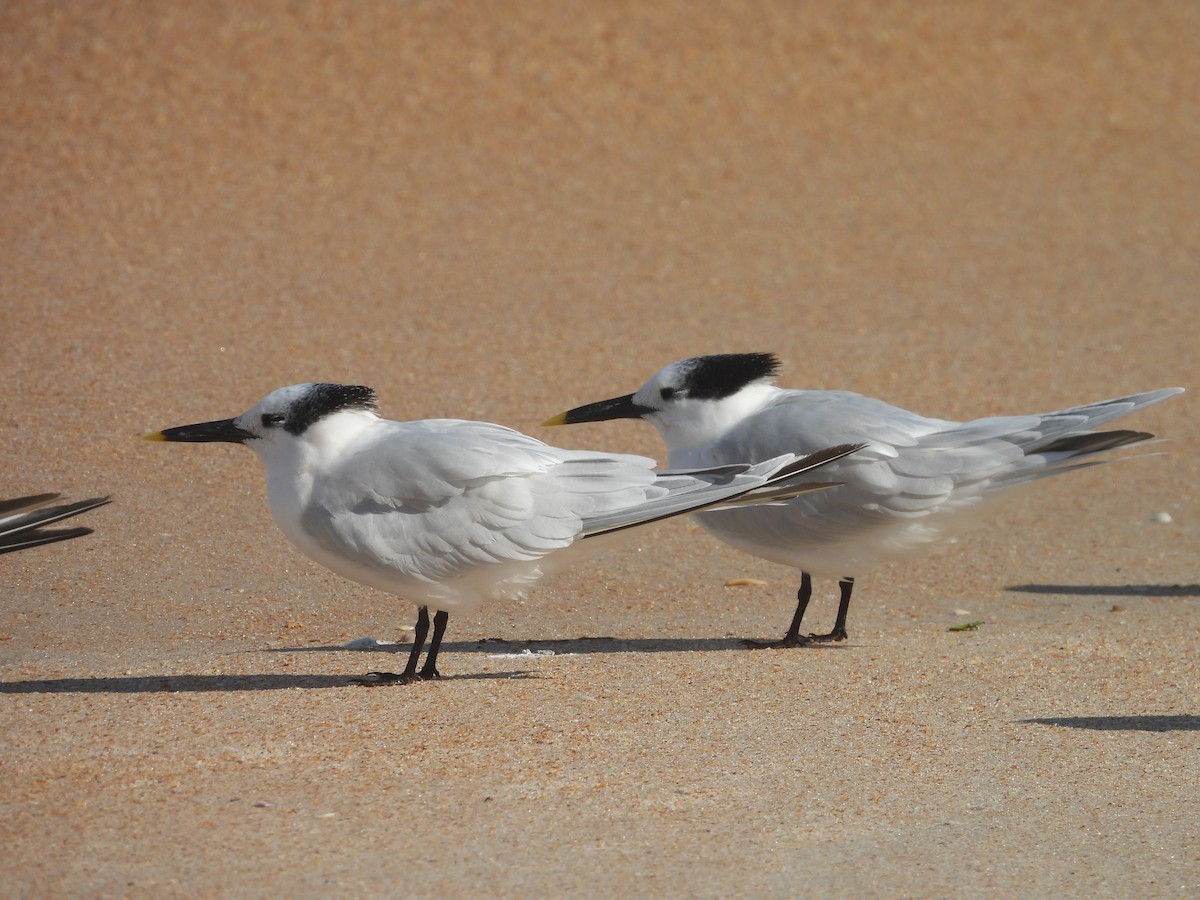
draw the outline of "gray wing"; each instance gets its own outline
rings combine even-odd
[[[632,506],[667,492],[654,484],[653,461],[643,457],[561,450],[499,425],[451,420],[430,420],[396,425],[380,438],[358,448],[320,485],[303,517],[303,529],[319,546],[386,574],[417,582],[440,582],[469,575],[482,567],[534,560],[571,545],[582,533],[584,519]]]
[[[788,391],[714,447],[717,459],[754,459],[789,449],[809,450],[830,443],[864,441],[865,448],[822,469],[822,477],[842,484],[834,489],[799,497],[767,515],[746,515],[739,511],[706,514],[706,521],[737,529],[743,539],[769,545],[838,543],[902,520],[969,511],[984,505],[998,490],[1064,471],[1105,461],[1089,456],[1147,440],[1149,433],[1123,430],[1097,432],[1089,429],[1179,393],[1181,389],[1164,389],[1044,414],[984,418],[963,423],[926,418],[880,401],[845,392]]]

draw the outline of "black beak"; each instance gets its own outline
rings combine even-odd
[[[188,442],[219,442],[242,443],[255,436],[236,425],[232,418],[175,427],[145,435],[144,439],[155,441]]]
[[[559,414],[544,422],[544,426],[598,422],[619,419],[637,419],[656,411],[651,408],[639,405],[633,402],[633,393],[623,396],[580,406]]]

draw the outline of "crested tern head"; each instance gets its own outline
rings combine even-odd
[[[237,417],[171,428],[145,436],[158,441],[239,443],[251,448],[265,465],[269,511],[287,538],[309,557],[346,578],[405,598],[419,606],[414,645],[403,673],[372,673],[366,683],[406,682],[438,676],[436,661],[449,613],[474,608],[487,599],[520,595],[538,579],[603,543],[600,538],[682,513],[729,504],[784,502],[794,496],[829,487],[828,483],[810,483],[806,474],[858,449],[856,445],[827,448],[803,458],[788,451],[753,465],[735,463],[678,473],[654,471],[651,458],[558,448],[497,424],[449,419],[396,422],[379,417],[374,390],[363,386],[311,383],[280,388]],[[416,666],[430,626],[429,610],[435,610],[432,639],[421,670]]]
[[[1051,475],[1108,461],[1099,454],[1151,439],[1150,433],[1127,430],[1093,431],[1096,427],[1182,392],[1182,388],[1167,388],[1042,414],[995,417],[959,422],[927,417],[851,392],[783,389],[773,385],[781,364],[771,353],[737,353],[695,357],[666,365],[634,393],[577,407],[547,420],[546,426],[627,418],[644,419],[655,426],[668,446],[670,466],[711,466],[735,459],[752,461],[769,457],[785,447],[801,453],[813,447],[850,442],[862,443],[865,449],[828,466],[822,474],[840,485],[833,490],[795,498],[786,504],[699,513],[698,522],[713,535],[751,554],[802,570],[796,611],[783,640],[761,646],[794,646],[814,641],[843,640],[854,579],[881,562],[909,557],[934,548],[970,527],[1005,490]],[[809,600],[813,574],[840,578],[841,595],[836,622],[830,633],[801,636],[799,630]]]

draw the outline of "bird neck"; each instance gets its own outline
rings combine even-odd
[[[349,445],[356,440],[379,419],[374,413],[366,410],[352,409],[337,412],[327,416],[314,423],[304,433],[303,440],[297,443],[303,446],[305,457],[304,461],[310,464],[321,464],[342,454]]]
[[[778,389],[768,384],[751,384],[736,394],[719,400],[686,400],[655,416],[654,421],[668,447],[671,465],[690,465],[690,462],[677,462],[677,459],[687,459],[696,451],[720,437],[747,417],[762,408]]]
[[[361,410],[344,410],[327,416],[312,424],[297,438],[288,440],[266,441],[252,445],[261,457],[269,477],[287,479],[305,475],[326,468],[378,418],[371,412]]]

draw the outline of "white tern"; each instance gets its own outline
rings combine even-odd
[[[667,444],[670,466],[709,466],[766,459],[786,450],[803,453],[834,444],[861,443],[865,448],[822,469],[822,476],[840,484],[829,490],[797,497],[786,504],[700,513],[696,518],[712,535],[755,556],[802,570],[795,614],[783,640],[751,646],[796,646],[815,641],[845,640],[847,615],[855,578],[881,562],[913,556],[950,540],[970,526],[1009,488],[1051,475],[1108,461],[1094,455],[1151,439],[1150,433],[1127,430],[1094,431],[1090,429],[1182,392],[1182,388],[1167,388],[1041,414],[993,417],[961,422],[925,417],[879,400],[844,391],[782,389],[773,385],[781,363],[770,353],[738,353],[694,357],[665,366],[634,393],[574,408],[543,423],[554,425],[634,418],[653,423]],[[839,578],[841,594],[835,625],[829,633],[800,635],[800,626],[811,595],[813,575]]]

